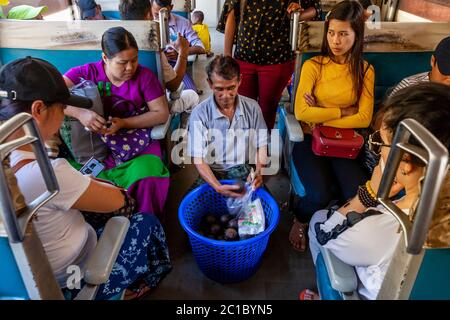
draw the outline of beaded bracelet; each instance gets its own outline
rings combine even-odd
[[[365,185],[367,190],[372,198],[376,201],[377,199],[376,195],[371,186],[371,180],[368,180]]]
[[[370,181],[369,181],[364,185],[362,185],[358,187],[358,191],[357,193],[359,200],[364,206],[368,208],[371,207],[377,207],[379,203],[376,198],[370,193],[374,191],[370,188]],[[367,186],[368,182],[369,184],[370,192]]]

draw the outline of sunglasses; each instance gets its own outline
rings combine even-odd
[[[369,150],[378,155],[381,153],[381,148],[384,147],[391,147],[392,145],[387,144],[383,143],[379,129],[369,136],[368,141]]]

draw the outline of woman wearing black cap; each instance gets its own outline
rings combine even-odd
[[[118,256],[129,256],[127,260],[116,261],[109,280],[99,288],[97,299],[107,299],[130,287],[129,296],[133,298],[155,286],[171,268],[164,232],[159,222],[154,216],[146,214],[132,214],[133,200],[121,188],[84,176],[73,168],[65,159],[55,159],[51,161],[60,188],[60,192],[37,211],[37,218],[33,222],[44,248],[55,276],[62,288],[66,287],[67,268],[72,265],[78,265],[82,271],[97,242],[96,231],[85,221],[80,211],[86,211],[99,213],[126,212],[130,214],[131,226]],[[64,109],[67,104],[83,108],[89,107],[90,101],[85,98],[70,95],[62,76],[55,67],[43,60],[28,57],[16,60],[4,66],[0,72],[0,97],[2,97],[0,111],[0,120],[7,120],[22,112],[30,113],[35,121],[43,140],[48,140],[59,131],[64,117]],[[12,168],[17,178],[19,187],[28,203],[45,190],[45,185],[30,145],[26,145],[12,152],[10,158]],[[24,134],[16,131],[9,139],[16,139]]]

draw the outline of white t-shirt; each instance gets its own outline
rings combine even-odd
[[[163,79],[164,83],[170,82],[171,80],[175,79],[177,75],[175,71],[171,65],[169,63],[165,54],[163,53],[160,54],[161,58],[161,68],[162,66]]]
[[[42,243],[56,278],[62,287],[66,286],[67,267],[75,263],[83,269],[86,260],[96,245],[96,237],[95,232],[91,226],[87,224],[79,210],[70,209],[89,186],[90,179],[77,171],[64,159],[56,159],[51,161],[59,186],[60,191],[55,197],[37,211],[37,219],[32,220],[37,232]],[[46,190],[45,183],[37,163],[33,161],[23,166],[16,174],[19,187],[27,203],[31,202]],[[31,152],[16,150],[11,153],[10,159],[12,166],[25,159],[35,159],[35,155]]]
[[[367,217],[342,233],[337,238],[327,242],[324,247],[331,250],[334,255],[345,263],[354,266],[360,281],[358,289],[359,294],[368,299],[376,299],[390,262],[401,235],[399,232],[399,224],[395,217],[387,211],[381,204],[377,208],[382,214]],[[335,212],[320,228],[329,233],[337,224],[342,224],[346,217],[338,212]]]

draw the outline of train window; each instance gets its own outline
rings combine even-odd
[[[417,21],[423,19],[435,22],[446,22],[450,21],[450,2],[447,0],[410,0],[406,1],[400,1],[398,9],[397,21],[404,21],[410,19]]]
[[[44,19],[49,20],[58,20],[63,21],[68,20],[72,20],[72,14],[70,10],[70,7],[72,3],[72,0],[17,0],[13,1],[10,1],[8,6],[4,6],[3,10],[6,15],[10,8],[20,5],[28,5],[36,7],[39,6],[48,6],[48,11],[44,15]]]

